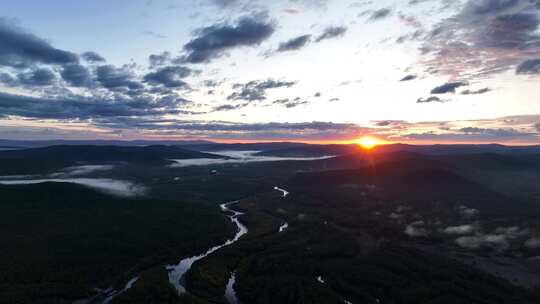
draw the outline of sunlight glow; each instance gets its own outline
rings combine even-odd
[[[355,142],[355,143],[359,145],[363,148],[368,150],[373,148],[384,143],[380,140],[374,137],[366,136],[356,139]]]

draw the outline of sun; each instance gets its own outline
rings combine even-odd
[[[369,150],[374,148],[379,145],[383,144],[383,141],[380,140],[374,137],[366,136],[356,139],[355,142],[355,143],[359,145],[363,148]]]

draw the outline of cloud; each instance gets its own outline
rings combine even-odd
[[[306,35],[302,35],[291,39],[281,43],[280,44],[276,51],[277,52],[282,52],[299,50],[305,46],[309,43],[311,39],[311,35],[307,34]]]
[[[224,55],[226,51],[239,47],[244,47],[257,46],[267,39],[274,33],[275,29],[273,24],[265,20],[261,20],[261,17],[243,17],[235,24],[217,24],[198,30],[196,37],[183,46],[186,53],[184,57],[184,61],[190,63],[206,63],[211,61]]]
[[[48,176],[55,178],[60,178],[75,177],[82,176],[102,171],[110,171],[115,167],[112,165],[84,165],[80,166],[68,167],[63,169],[59,172],[53,173]]]
[[[320,42],[324,40],[329,39],[337,38],[342,36],[347,32],[347,28],[346,27],[338,26],[330,26],[332,27],[327,27],[323,32],[323,33],[318,36],[315,40],[316,42]]]
[[[504,235],[489,234],[488,235],[463,236],[456,239],[456,244],[461,247],[469,249],[478,249],[481,247],[490,247],[501,250],[507,249],[509,245]]]
[[[18,79],[20,84],[30,86],[45,86],[52,85],[55,79],[56,79],[56,75],[49,69],[45,68],[41,68],[31,71],[18,74]]]
[[[458,13],[440,22],[431,33],[424,35],[424,42],[421,50],[425,57],[421,63],[427,65],[430,70],[449,75],[455,78],[462,77],[474,78],[485,75],[504,72],[520,63],[540,56],[540,35],[538,31],[540,22],[537,2],[526,0],[469,0]]]
[[[292,15],[296,15],[301,13],[301,11],[297,9],[291,8],[287,8],[283,10],[284,12]]]
[[[233,5],[238,3],[240,1],[236,0],[211,0],[211,2],[221,8],[224,8],[229,7]]]
[[[415,79],[418,77],[415,75],[408,75],[406,76],[400,80],[401,82],[410,81]]]
[[[3,41],[0,45],[0,65],[18,68],[27,68],[37,63],[50,64],[56,64],[60,65],[78,62],[78,56],[73,53],[55,48],[46,41],[30,33],[26,32],[17,26],[8,22],[5,18],[0,18],[0,41]]]
[[[292,100],[287,98],[283,99],[279,99],[272,102],[274,104],[282,105],[286,107],[287,108],[292,108],[303,105],[309,104],[309,102],[301,99],[302,98],[296,98]]]
[[[511,128],[502,128],[492,129],[488,128],[468,127],[464,127],[466,128],[462,128],[458,131],[465,133],[466,134],[487,135],[498,137],[513,137],[518,136],[523,133]]]
[[[473,1],[469,1],[465,6],[464,10],[467,14],[476,15],[483,15],[500,12],[513,7],[517,5],[521,1],[513,0],[477,0]]]
[[[484,94],[490,92],[491,90],[492,89],[486,87],[481,89],[475,90],[470,90],[468,89],[461,92],[462,95],[473,95]]]
[[[106,61],[104,57],[103,57],[97,53],[92,51],[89,51],[82,54],[81,53],[81,57],[85,60],[90,63],[101,63]]]
[[[438,97],[434,96],[431,96],[427,98],[419,98],[417,99],[417,103],[428,103],[435,102],[439,102],[441,103],[446,101],[444,100],[443,100]]]
[[[540,238],[531,238],[527,240],[526,240],[524,244],[524,247],[531,249],[535,249],[540,248]]]
[[[140,89],[144,86],[138,82],[132,79],[135,77],[131,71],[125,66],[121,68],[117,68],[112,65],[104,65],[97,67],[96,71],[97,81],[104,87],[110,89],[126,88],[133,89]]]
[[[388,8],[381,8],[371,13],[369,20],[374,21],[380,20],[385,18],[389,16],[390,15],[392,11]]]
[[[148,60],[149,60],[149,64],[151,68],[154,68],[166,65],[166,64],[170,63],[171,59],[171,55],[170,52],[165,51],[160,54],[150,54]]]
[[[228,100],[238,100],[255,101],[259,101],[266,100],[266,91],[270,89],[283,88],[290,88],[298,83],[295,81],[280,81],[272,79],[268,79],[263,81],[259,80],[251,81],[245,84],[236,84],[232,87],[238,90],[227,97]]]
[[[490,143],[497,142],[511,144],[537,144],[540,140],[540,134],[535,125],[540,119],[540,115],[522,115],[490,119],[448,121],[409,123],[391,129],[391,131],[385,131],[386,134],[391,133],[390,140],[397,141],[401,141],[406,140],[410,141],[431,143],[435,142],[460,143]],[[463,206],[460,212],[465,216],[469,216],[466,211],[473,215],[478,211]]]
[[[245,103],[241,104],[233,105],[227,104],[218,106],[213,108],[213,111],[217,112],[222,111],[227,111],[236,110],[248,106],[246,105],[250,105],[248,103]]]
[[[18,81],[11,75],[7,73],[0,73],[0,83],[2,83],[5,85],[12,87],[18,85]]]
[[[476,209],[467,207],[462,205],[458,207],[458,210],[461,215],[467,218],[473,217],[477,215],[480,212]]]
[[[428,231],[423,227],[425,222],[421,221],[416,221],[406,226],[406,228],[404,232],[405,234],[411,237],[424,237],[428,236]]]
[[[468,85],[466,82],[452,82],[441,85],[435,88],[431,91],[431,94],[440,94],[455,93],[456,89],[460,87]]]
[[[498,227],[495,229],[495,233],[505,235],[507,238],[512,239],[520,238],[520,237],[528,235],[530,232],[528,228],[522,229],[517,226],[512,226],[508,227]]]
[[[461,225],[459,226],[452,226],[446,227],[443,231],[444,233],[452,235],[467,235],[472,233],[475,231],[475,227],[472,225]]]
[[[466,236],[460,237],[456,239],[456,243],[461,247],[471,249],[478,249],[482,247],[487,247],[501,251],[509,248],[509,242],[512,240],[524,237],[529,234],[529,229],[521,229],[515,225],[511,227],[499,227],[495,229],[492,233],[486,234],[478,233],[473,236]]]
[[[524,75],[535,75],[540,74],[540,58],[538,59],[533,59],[527,60],[523,62],[517,67],[516,72],[517,74]]]
[[[382,121],[373,121],[372,123],[379,127],[387,127],[389,126],[399,128],[403,128],[401,127],[410,124],[405,121],[399,120],[384,120]]]
[[[110,194],[122,197],[128,197],[141,196],[145,194],[147,189],[143,186],[135,184],[129,181],[100,178],[59,178],[57,179],[48,179],[26,180],[12,180],[0,181],[0,184],[10,185],[25,184],[36,184],[48,182],[65,183],[73,183],[78,184]]]
[[[112,99],[92,97],[88,97],[76,95],[62,98],[46,98],[0,93],[0,113],[7,115],[38,119],[79,120],[84,120],[102,118],[112,119],[113,118],[134,116],[144,120],[146,116],[177,115],[182,113],[178,106],[187,104],[189,101],[179,98],[174,99],[166,98]]]
[[[79,64],[70,64],[64,66],[61,72],[62,78],[71,85],[77,87],[84,87],[92,85],[92,78],[91,74],[87,68]]]
[[[168,88],[173,88],[186,87],[189,85],[181,79],[185,78],[193,74],[193,70],[186,67],[180,66],[170,66],[159,69],[155,72],[150,72],[144,76],[144,81],[151,84],[158,85],[162,85]]]
[[[334,138],[349,139],[366,133],[367,129],[354,124],[322,122],[281,123],[277,122],[261,123],[248,123],[213,121],[196,121],[169,119],[158,119],[154,120],[129,117],[125,117],[116,121],[107,119],[103,126],[113,129],[120,128],[127,130],[131,129],[136,130],[145,130],[145,134],[168,135],[182,134],[184,136],[192,136],[214,138],[241,139],[268,139],[272,140],[287,139],[317,140],[331,137]]]
[[[49,69],[45,68],[38,68],[36,69],[19,73],[15,79],[11,74],[5,73],[0,73],[0,82],[7,86],[12,87],[16,87],[20,86],[27,87],[36,87],[49,86],[54,84],[56,79],[56,75]]]

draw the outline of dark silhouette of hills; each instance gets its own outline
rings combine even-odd
[[[490,153],[520,155],[527,155],[540,154],[540,146],[507,146],[495,144],[471,145],[416,145],[398,144],[382,145],[368,151],[364,150],[360,146],[351,144],[313,145],[306,144],[302,145],[293,145],[286,147],[280,147],[276,145],[265,147],[260,154],[266,156],[286,156],[293,157],[306,156],[313,157],[317,156],[340,155],[363,152],[368,152],[371,154],[376,154],[402,152],[418,153],[428,155],[461,155]]]
[[[130,147],[126,146],[86,146],[82,145],[78,146],[73,146],[63,145],[28,149],[16,150],[0,151],[0,174],[23,174],[40,172],[62,167],[74,165],[80,163],[99,163],[122,162],[138,164],[149,164],[158,165],[171,163],[171,159],[217,158],[224,158],[220,156],[181,148],[176,146],[162,146],[164,145]]]

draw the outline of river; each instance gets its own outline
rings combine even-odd
[[[223,212],[227,214],[232,223],[236,224],[237,230],[235,236],[224,243],[211,248],[201,255],[194,256],[183,259],[177,264],[166,266],[170,282],[175,288],[179,294],[183,294],[187,292],[185,285],[185,275],[196,261],[200,260],[222,248],[230,245],[236,242],[243,236],[248,233],[248,228],[240,222],[239,217],[244,213],[230,209],[230,206],[238,203],[240,201],[232,201],[232,202],[221,204],[220,207]],[[138,279],[138,276],[133,278],[127,283],[123,289],[117,290],[108,289],[99,295],[91,299],[78,301],[75,303],[95,303],[97,299],[103,299],[100,303],[109,303],[117,296],[125,292],[132,287]],[[233,272],[227,284],[225,292],[225,296],[230,304],[239,304],[234,288],[233,289],[236,279],[236,274]],[[276,187],[274,189],[281,192],[285,198],[290,193],[283,189]],[[279,233],[285,231],[288,227],[288,223],[285,222],[279,229]]]
[[[169,279],[171,283],[175,287],[179,294],[186,293],[186,289],[184,285],[185,281],[184,276],[195,262],[202,259],[212,253],[226,246],[228,246],[236,242],[244,235],[248,232],[247,227],[240,222],[239,218],[243,213],[230,209],[229,206],[238,203],[238,200],[220,205],[223,212],[233,213],[229,217],[232,222],[237,226],[238,230],[234,238],[229,240],[223,244],[213,247],[201,255],[185,258],[175,265],[168,265],[167,269],[169,272]]]

